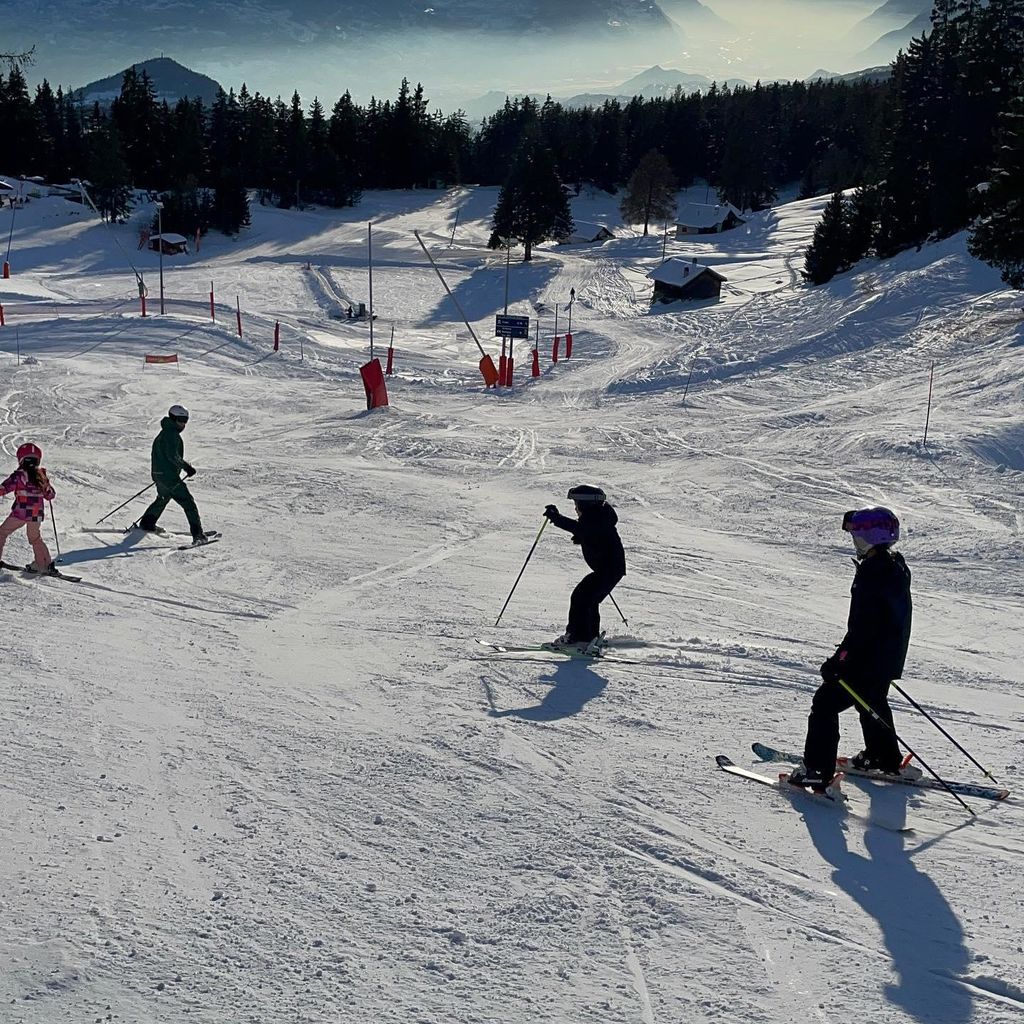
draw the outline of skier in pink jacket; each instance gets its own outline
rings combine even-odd
[[[34,561],[25,568],[30,571],[44,573],[51,570],[52,560],[48,549],[41,536],[40,524],[45,518],[44,503],[55,498],[55,492],[50,484],[45,470],[40,465],[42,453],[39,447],[31,443],[24,443],[17,449],[19,467],[0,486],[0,496],[14,492],[15,500],[10,514],[0,527],[0,561],[7,538],[24,526],[34,554]]]

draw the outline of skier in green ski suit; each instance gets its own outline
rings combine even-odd
[[[182,405],[171,406],[167,416],[162,419],[160,431],[152,445],[152,477],[157,489],[157,496],[139,521],[138,528],[147,531],[154,531],[158,520],[169,501],[173,500],[181,506],[187,518],[194,542],[204,540],[205,536],[196,504],[184,480],[179,477],[182,470],[188,479],[194,476],[197,470],[183,458],[184,447],[181,435],[188,421],[189,413]]]

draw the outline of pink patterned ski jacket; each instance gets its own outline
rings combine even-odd
[[[26,471],[19,468],[6,479],[0,487],[0,497],[12,492],[16,496],[10,513],[14,518],[24,521],[41,521],[45,519],[44,502],[55,498],[55,490],[47,483],[45,489],[32,484]],[[45,476],[45,470],[40,470]]]

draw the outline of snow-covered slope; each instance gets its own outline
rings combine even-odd
[[[527,383],[528,344],[516,347],[518,387],[507,393],[481,390],[476,349],[414,240],[419,229],[486,347],[504,296],[504,261],[484,248],[495,191],[369,193],[354,212],[254,210],[254,226],[237,240],[206,238],[199,254],[164,259],[168,316],[140,319],[129,258],[145,276],[155,306],[157,256],[136,250],[137,225],[107,228],[63,200],[34,200],[17,214],[0,337],[0,442],[7,464],[21,440],[40,442],[53,483],[63,563],[83,584],[0,575],[7,635],[0,715],[4,744],[0,1019],[18,1024],[103,1020],[217,1024],[272,1021],[693,1022],[873,1021],[882,1024],[1012,1024],[1024,1011],[1020,886],[1024,676],[1020,621],[1024,479],[1020,302],[954,238],[810,290],[798,281],[802,253],[827,197],[781,205],[734,232],[665,247],[725,273],[724,301],[649,312],[646,273],[661,260],[662,242],[618,223],[614,197],[581,196],[574,212],[621,235],[601,246],[542,247],[532,266],[512,265],[509,311],[541,317],[542,378]],[[846,780],[853,808],[904,833],[729,778],[713,767],[718,752],[750,766],[753,739],[799,747],[819,664],[843,634],[851,570],[841,513],[869,501],[897,509],[915,582],[915,629],[904,686],[1015,793],[971,820],[945,795]],[[492,625],[540,525],[542,508],[582,481],[603,485],[618,508],[630,570],[603,625],[626,644],[594,664],[534,654],[491,656],[474,637],[530,642],[561,632],[569,593],[585,567],[567,537],[545,532],[499,629]],[[184,439],[205,524],[225,531],[222,544],[186,553],[157,538],[89,533],[97,518],[148,482],[149,444],[162,413],[176,400],[193,410]],[[342,300],[366,301],[366,221],[374,220],[375,345],[396,334],[390,409],[366,413],[357,368],[368,357],[368,326],[331,318]],[[937,771],[959,778],[978,775],[929,724],[897,700],[897,726]],[[570,288],[575,288],[573,359],[549,363],[556,302],[561,332]],[[175,351],[182,368],[142,367],[144,353]],[[927,448],[922,441],[931,366],[936,372]],[[857,748],[857,721],[845,715],[843,748]],[[203,306],[212,279],[219,303],[214,324]],[[28,558],[19,534],[3,557]],[[143,510],[139,500],[111,521],[128,522]],[[274,321],[282,322],[282,351],[271,352]],[[237,294],[245,338],[233,333]],[[185,529],[173,506],[163,523]]]

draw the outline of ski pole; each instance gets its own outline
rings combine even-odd
[[[503,606],[495,623],[495,628],[499,623],[523,575],[533,553],[549,520],[545,517],[536,538],[518,575],[511,591]]]
[[[613,595],[609,593],[609,596],[616,610],[622,619],[623,623],[628,627],[628,621],[622,612],[617,603]]]
[[[998,784],[996,778],[978,761],[938,722],[931,716],[897,684],[893,682],[894,688],[917,710],[925,717],[948,739],[988,778],[994,783]]]
[[[55,541],[57,552],[57,559],[54,561],[59,561],[62,557],[60,549],[59,540],[53,508],[52,501],[48,499],[49,509],[50,507],[51,523],[55,537]]]
[[[103,522],[115,513],[123,508],[150,489],[151,487],[155,486],[155,481],[153,481],[126,501],[109,512],[99,520],[97,521],[97,525]]]
[[[899,735],[893,726],[880,717],[874,709],[857,694],[845,680],[839,677],[838,682],[856,702],[862,708],[870,714],[874,721],[883,725],[892,732],[898,742],[906,748],[936,780],[951,795],[973,816],[977,813],[954,791],[948,785]]]

